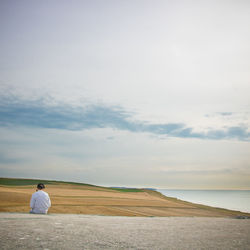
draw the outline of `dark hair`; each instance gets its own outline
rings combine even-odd
[[[46,186],[42,183],[39,183],[37,186],[38,189],[44,189],[45,187]]]

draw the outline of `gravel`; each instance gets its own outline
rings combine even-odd
[[[178,217],[127,217],[105,216],[79,215],[59,214],[39,215],[20,213],[0,213],[0,249],[73,249],[71,250],[81,249],[166,249],[250,249],[250,220],[245,219],[223,218]]]

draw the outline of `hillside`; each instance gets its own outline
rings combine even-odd
[[[46,191],[50,195],[52,203],[49,213],[91,214],[100,215],[129,216],[194,216],[217,217],[222,217],[249,216],[250,214],[234,211],[195,204],[183,201],[173,198],[166,197],[156,191],[145,189],[129,189],[109,188],[79,183],[42,180],[18,179],[0,178],[0,212],[28,212],[30,197],[35,190],[37,182],[43,182],[46,186]]]

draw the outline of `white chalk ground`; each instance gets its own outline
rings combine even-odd
[[[79,249],[190,249],[250,249],[250,219],[214,218],[178,217],[154,217],[150,218],[136,217],[124,217],[77,215],[54,214],[46,215],[39,215],[16,213],[0,213],[0,249],[70,249],[74,250]]]

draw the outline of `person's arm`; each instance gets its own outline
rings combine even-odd
[[[33,194],[30,201],[30,208],[33,209],[35,205],[35,199],[34,194]]]
[[[48,207],[51,207],[51,201],[49,195],[48,198]]]

